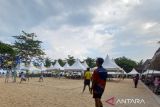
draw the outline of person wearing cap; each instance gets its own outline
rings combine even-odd
[[[107,71],[102,67],[103,62],[104,62],[103,58],[97,58],[96,63],[97,67],[98,68],[94,70],[92,77],[92,87],[91,92],[93,92],[93,97],[95,100],[95,107],[103,107],[103,105],[101,101],[101,98],[103,94],[106,84],[107,75]]]

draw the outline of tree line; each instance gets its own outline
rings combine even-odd
[[[22,34],[15,36],[12,37],[15,39],[14,45],[13,43],[12,45],[1,42],[0,43],[0,67],[2,68],[7,64],[4,64],[4,62],[9,60],[13,62],[13,65],[15,68],[16,64],[20,63],[19,60],[20,60],[26,64],[28,64],[33,60],[31,59],[36,57],[39,63],[45,62],[44,66],[48,67],[55,64],[55,61],[58,61],[61,66],[64,66],[67,61],[69,65],[72,65],[75,61],[75,60],[74,56],[70,55],[68,55],[68,57],[64,59],[51,60],[53,59],[49,58],[50,57],[44,58],[45,53],[41,46],[41,45],[43,42],[37,39],[37,35],[34,33],[27,33],[23,31],[22,30]],[[127,58],[124,56],[115,59],[116,64],[120,66],[122,68],[127,72],[130,72],[133,68],[137,68],[141,73],[141,69],[139,69],[142,65],[143,64],[143,60],[142,60],[139,62],[137,62],[131,59]],[[82,62],[86,61],[86,62],[90,68],[92,68],[96,66],[96,60],[95,58],[87,57],[87,58],[82,61]]]

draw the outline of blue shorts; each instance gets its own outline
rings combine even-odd
[[[103,89],[99,87],[95,87],[93,90],[93,98],[100,98],[100,100],[103,94],[104,90],[105,89]]]

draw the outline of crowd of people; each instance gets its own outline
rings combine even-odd
[[[146,75],[144,76],[143,74],[141,78],[142,82],[144,82],[144,84],[150,88],[155,94],[160,94],[160,75]]]
[[[31,79],[34,75],[32,72],[30,75],[29,71],[23,71],[17,74],[17,72],[10,70],[6,70],[6,72],[4,72],[0,73],[0,77],[4,77],[5,79],[5,83],[12,82],[16,82],[16,78],[19,77],[20,79],[20,83],[22,83],[24,81],[28,81],[29,83],[30,77]],[[39,75],[38,73],[39,78],[39,82],[43,82],[44,81],[43,77],[44,79],[44,74],[42,71]]]

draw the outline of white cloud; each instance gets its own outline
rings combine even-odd
[[[55,30],[51,29],[45,29],[42,27],[36,27],[31,30],[32,31],[36,32],[36,33],[42,41],[47,43],[48,48],[46,51],[46,52],[50,57],[55,58],[63,58],[68,56],[66,55],[72,55],[78,58],[82,58],[87,57],[90,53],[91,55],[90,50],[94,49],[98,51],[100,53],[105,54],[106,52],[110,52],[112,48],[114,40],[113,39],[113,35],[107,34],[102,34],[98,32],[93,28],[95,27],[76,27],[65,25],[60,28]]]
[[[146,30],[148,30],[157,24],[155,23],[151,22],[153,23],[149,22],[144,24],[144,29]]]
[[[73,26],[66,23],[59,23],[61,22],[65,22],[69,14],[67,12],[60,15],[55,16],[51,16],[38,26],[34,27],[32,31],[36,32],[42,39],[45,34],[45,39],[42,40],[47,41],[49,48],[47,51],[48,55],[56,58],[65,57],[70,54],[76,56],[74,57],[83,58],[87,56],[96,56],[92,50],[97,51],[97,55],[101,55],[105,56],[107,53],[119,56],[127,55],[129,56],[133,57],[133,54],[130,54],[132,50],[134,54],[134,48],[140,46],[142,51],[141,53],[144,59],[148,55],[152,56],[156,46],[158,46],[154,43],[155,39],[157,41],[159,37],[157,36],[160,32],[159,27],[158,21],[148,20],[144,13],[141,19],[141,14],[135,13],[143,8],[150,9],[144,5],[149,5],[143,0],[117,0],[119,1],[104,0],[103,2],[96,5],[91,5],[88,7],[89,11],[93,16],[90,20],[91,20],[92,24],[83,26]],[[151,48],[148,49],[148,54],[146,54],[147,48],[143,53],[143,47],[147,46]],[[54,23],[58,23],[56,29],[52,28],[54,25]],[[127,51],[122,49],[125,48],[130,51],[129,55]],[[118,52],[119,48],[123,48]],[[113,49],[116,50],[117,51],[113,51]],[[50,24],[53,23],[53,26]]]
[[[43,45],[47,55],[55,59],[67,57],[68,54],[73,55],[78,58],[83,58],[87,56],[95,57],[98,56],[105,56],[108,52],[112,57],[112,55],[119,56],[127,56],[137,58],[145,58],[152,57],[153,54],[158,47],[156,43],[160,38],[160,14],[157,13],[160,11],[159,0],[94,0],[96,1],[88,0],[55,0],[51,1],[49,0],[45,0],[23,1],[15,0],[14,2],[4,1],[0,1],[0,14],[1,12],[0,22],[1,26],[0,30],[1,40],[6,41],[10,41],[7,36],[12,36],[20,33],[21,30],[25,30],[27,32],[35,32],[42,41],[44,42]],[[138,54],[141,53],[141,56]],[[24,6],[21,4],[25,4]]]
[[[109,23],[113,23],[114,25],[115,21],[117,23],[121,23],[122,20],[126,20],[124,19],[129,16],[127,15],[131,13],[128,13],[133,9],[134,9],[135,6],[140,5],[140,1],[138,0],[119,0],[115,1],[109,0],[104,0],[104,2],[102,4],[95,7],[91,7],[90,10],[94,15],[95,16],[92,21],[96,23],[98,22],[99,23],[104,23],[102,24]]]

